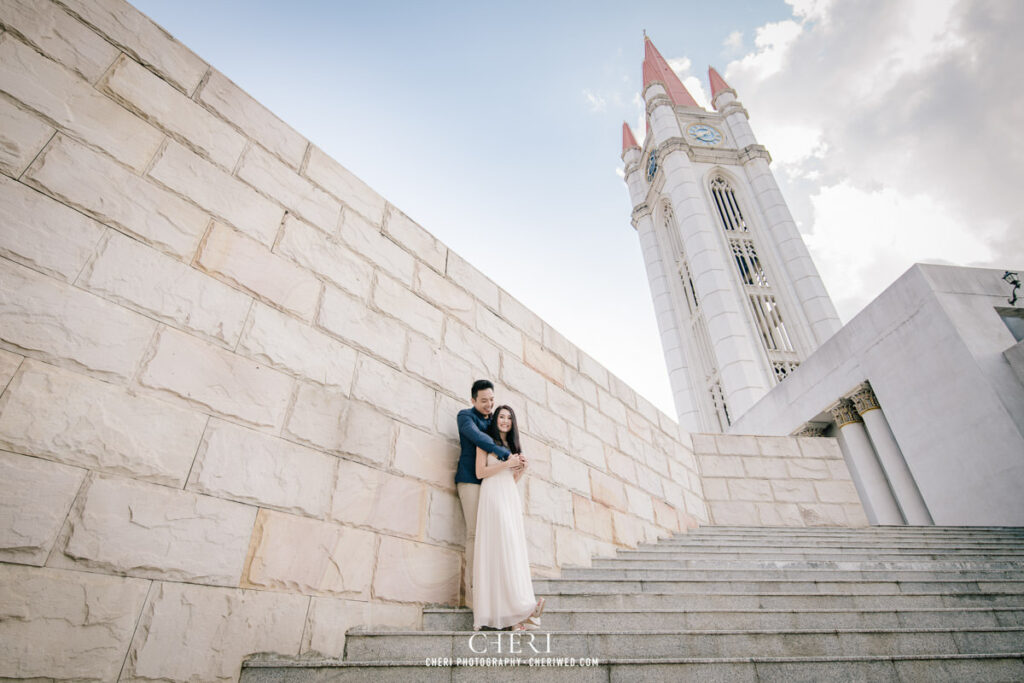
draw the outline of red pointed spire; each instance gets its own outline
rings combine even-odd
[[[695,107],[700,107],[683,85],[676,74],[667,63],[649,38],[645,36],[645,59],[643,65],[643,85],[645,89],[651,82],[658,82],[662,83],[674,104]]]
[[[708,74],[711,87],[711,94],[712,100],[721,92],[725,90],[732,90],[730,86],[726,83],[722,77],[714,68],[709,66]]]
[[[623,152],[631,148],[638,147],[639,146],[628,124],[624,122],[623,125]]]

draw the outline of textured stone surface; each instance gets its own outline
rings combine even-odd
[[[274,254],[265,246],[223,224],[215,222],[204,244],[197,262],[202,269],[232,285],[243,288],[271,304],[292,312],[306,320],[311,320],[316,312],[322,286],[318,280],[309,272]]]
[[[570,443],[569,452],[576,457],[600,469],[604,470],[606,466],[604,443],[598,438],[576,425],[569,425]]]
[[[446,273],[451,280],[493,309],[498,310],[500,306],[499,290],[496,284],[488,278],[476,268],[454,252],[449,251],[446,268]]]
[[[611,510],[603,505],[583,496],[574,494],[572,497],[575,528],[584,533],[589,534],[610,542],[613,538],[613,527]]]
[[[499,310],[500,314],[536,342],[541,342],[543,333],[543,323],[539,316],[527,308],[523,304],[503,290],[499,290]]]
[[[523,356],[524,362],[551,381],[559,385],[563,383],[565,373],[563,372],[564,364],[560,359],[549,351],[543,348],[536,342],[527,338],[524,342],[524,352]],[[581,413],[578,421],[582,423],[582,408]]]
[[[515,356],[504,351],[501,355],[502,359],[501,380],[510,387],[531,397],[540,398],[545,396],[547,382],[544,377],[526,365]]]
[[[403,605],[317,597],[312,597],[304,631],[301,653],[315,654],[339,658],[343,656],[346,631],[355,626],[378,628],[387,627],[409,629],[417,629],[421,622],[421,608],[417,605]]]
[[[354,349],[335,340],[312,327],[258,302],[253,307],[237,350],[241,354],[314,382],[334,387],[347,394],[351,385],[357,355]]]
[[[529,514],[559,525],[573,526],[572,494],[567,490],[554,485],[535,476],[529,476],[527,480],[527,510]]]
[[[191,259],[209,222],[209,218],[205,213],[178,197],[131,173],[111,160],[61,135],[57,135],[25,174],[27,182],[103,223],[135,236],[165,252],[186,260]]]
[[[27,167],[52,136],[55,129],[37,116],[16,106],[6,99],[0,99],[0,171],[13,177],[18,177]],[[5,5],[0,5],[1,12]]]
[[[140,171],[152,157],[163,138],[162,134],[149,124],[134,116],[94,89],[76,74],[40,55],[36,51],[20,42],[8,33],[0,36],[0,89],[75,135],[104,150],[123,163]]]
[[[535,566],[550,567],[555,567],[555,545],[551,523],[526,515],[524,522],[530,563]]]
[[[454,284],[444,276],[435,272],[424,264],[417,264],[414,289],[418,293],[467,325],[473,326],[475,319],[475,299],[463,289]]]
[[[337,460],[332,456],[268,435],[212,418],[204,436],[189,478],[189,489],[210,495],[315,517],[324,517],[329,512]]]
[[[373,304],[383,312],[396,318],[434,342],[440,343],[444,316],[441,311],[396,281],[384,275],[378,275],[372,296]]]
[[[468,365],[460,358],[444,349],[437,347],[435,343],[416,335],[409,335],[404,365],[409,372],[437,385],[443,390],[454,396],[464,395],[476,377]]]
[[[426,533],[428,539],[449,543],[453,545],[462,545],[465,541],[466,535],[465,519],[460,500],[455,493],[430,489],[429,494]]]
[[[154,353],[147,361],[140,376],[140,382],[144,385],[199,404],[213,411],[260,426],[277,427],[281,425],[293,385],[292,379],[272,369],[225,350],[219,349],[171,329],[161,329]]]
[[[370,527],[376,530],[403,534],[414,537],[419,536],[424,518],[426,499],[426,488],[424,484],[408,478],[396,476],[352,461],[341,460],[333,500],[332,518],[337,521]]]
[[[82,291],[5,260],[0,260],[0,339],[20,349],[54,363],[83,368],[114,377],[127,378],[132,375],[154,333],[156,322]]]
[[[627,504],[625,491],[621,482],[593,469],[590,472],[592,497],[594,501],[619,510],[627,510]]]
[[[85,470],[0,450],[0,561],[42,565],[54,543],[66,515],[85,476]]]
[[[347,398],[338,390],[305,382],[298,382],[291,413],[288,418],[284,430],[285,435],[302,443],[333,452],[341,452],[344,435],[344,425],[348,402]]]
[[[562,527],[554,527],[556,551],[556,559],[559,566],[591,566],[591,556],[590,547],[585,538],[574,530]]]
[[[531,435],[556,447],[569,448],[569,434],[568,425],[564,419],[558,414],[545,408],[538,404],[530,403],[528,408],[529,422],[529,431]]]
[[[342,206],[337,200],[296,173],[294,169],[283,163],[276,157],[257,146],[249,146],[237,171],[237,176],[264,194],[276,200],[298,216],[327,231],[332,231],[338,223]]]
[[[247,655],[261,652],[298,653],[309,597],[272,592],[155,582],[143,612],[126,663],[124,677],[129,680],[236,681],[243,661]]]
[[[224,221],[268,247],[274,244],[284,213],[282,208],[223,170],[172,140],[149,171],[149,175],[163,185],[194,202],[214,216]]]
[[[344,210],[339,233],[340,238],[368,260],[376,265],[407,286],[411,286],[415,267],[415,258],[386,236],[375,226],[370,224],[361,216],[350,210]]]
[[[24,357],[4,350],[0,350],[0,394],[2,394],[18,368],[23,361]]]
[[[329,594],[368,597],[374,560],[375,535],[370,532],[261,509],[253,533],[253,549],[243,580],[243,586],[288,592],[298,592],[306,594]]]
[[[387,536],[382,536],[373,581],[373,592],[376,597],[402,602],[430,602],[444,604],[454,604],[458,598],[460,583],[460,555],[453,551],[430,545]]]
[[[0,202],[4,207],[4,214],[0,221],[0,254],[33,269],[69,282],[73,281],[89,258],[106,229],[94,221],[38,192],[0,175]],[[4,100],[0,100],[1,112]]]
[[[365,356],[361,356],[358,363],[357,376],[352,393],[353,397],[374,405],[402,420],[427,429],[432,428],[434,411],[434,390],[380,362]]]
[[[344,426],[338,446],[338,450],[361,457],[381,465],[387,462],[391,453],[394,429],[397,425],[395,421],[372,406],[357,402],[351,402],[346,410]]]
[[[445,272],[447,253],[446,247],[427,231],[403,213],[392,207],[388,214],[388,218],[385,225],[386,232],[398,243],[404,245],[406,249],[439,273]]]
[[[252,304],[250,297],[181,262],[116,231],[109,231],[99,247],[99,254],[84,270],[78,280],[78,285],[102,297],[229,347],[237,343],[246,317]]]
[[[275,248],[275,253],[283,255],[300,265],[311,270],[354,296],[364,300],[369,300],[373,284],[373,270],[370,264],[336,239],[330,238],[324,233],[310,225],[288,214],[284,222],[282,238]]]
[[[304,171],[304,175],[352,208],[374,224],[381,225],[386,204],[384,199],[357,177],[315,146],[311,146],[307,163]]]
[[[354,345],[395,364],[401,364],[405,351],[405,329],[396,321],[368,308],[364,301],[352,297],[331,286],[326,286],[317,321],[318,325],[325,330]]]
[[[0,402],[0,446],[7,449],[60,461],[69,464],[180,487],[184,484],[206,422],[206,416],[184,410],[161,401],[133,395],[125,389],[27,359]]]
[[[410,476],[425,480],[439,486],[451,489],[454,485],[454,474],[459,456],[459,449],[456,444],[434,434],[422,431],[403,424],[398,427],[393,464],[395,468]]]
[[[498,378],[500,371],[500,353],[496,347],[468,327],[449,320],[446,326],[444,340],[445,347],[470,364],[473,371],[479,375],[485,377]],[[469,387],[466,387],[462,394],[469,398]]]
[[[126,56],[121,56],[105,75],[98,87],[128,108],[185,143],[220,166],[230,170],[234,168],[246,144],[246,139],[233,128],[150,71]]]
[[[563,453],[557,451],[552,453],[551,462],[551,478],[563,486],[589,497],[590,493],[590,487],[589,468],[583,463]]]
[[[24,567],[0,564],[0,677],[23,679],[60,679],[114,681],[118,676],[150,584],[147,580],[107,576],[83,572]]]
[[[482,334],[500,346],[506,349],[516,356],[521,357],[523,353],[523,338],[522,333],[490,310],[482,307],[477,307],[476,327]]]
[[[69,517],[66,543],[50,561],[56,566],[86,567],[108,573],[218,585],[235,586],[239,582],[257,508],[133,480],[90,475]]]

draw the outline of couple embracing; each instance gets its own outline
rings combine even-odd
[[[457,418],[461,449],[455,480],[466,522],[466,604],[473,609],[475,630],[490,629],[532,630],[539,626],[545,599],[537,599],[532,588],[521,500],[516,484],[528,468],[528,460],[521,450],[515,412],[507,405],[495,406],[493,383],[487,380],[477,380],[471,387],[472,407],[459,411]]]

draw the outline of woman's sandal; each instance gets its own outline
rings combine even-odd
[[[525,627],[525,621],[520,623],[516,624],[509,629],[514,632],[529,630]]]
[[[539,619],[544,609],[546,601],[545,597],[541,597],[538,601],[535,610],[531,613],[530,617],[538,620],[537,622],[539,625]]]

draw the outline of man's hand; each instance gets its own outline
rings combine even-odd
[[[519,456],[520,464],[512,468],[517,471],[521,472],[526,470],[528,466],[528,459],[525,455],[520,453]]]

